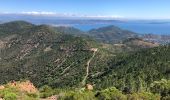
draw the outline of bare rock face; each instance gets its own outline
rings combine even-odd
[[[93,86],[90,84],[86,84],[86,89],[89,90],[93,90]]]
[[[2,84],[0,87],[0,90],[6,89],[5,88]]]
[[[0,49],[3,49],[5,46],[5,41],[4,43],[1,39],[0,42]]]
[[[27,81],[21,82],[17,82],[13,81],[10,83],[8,84],[11,85],[13,87],[15,87],[19,89],[21,91],[29,93],[34,93],[38,92],[37,88],[32,84],[34,83],[31,83],[28,79]]]

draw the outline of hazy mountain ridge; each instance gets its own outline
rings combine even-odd
[[[121,40],[125,40],[129,38],[133,38],[137,37],[137,34],[136,33],[125,30],[123,30],[115,26],[109,26],[100,28],[97,29],[93,29],[89,31],[89,34],[93,36],[95,38],[102,41],[109,43],[118,43],[123,41]]]

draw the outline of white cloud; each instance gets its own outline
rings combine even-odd
[[[55,15],[57,13],[51,12],[40,12],[32,11],[30,12],[21,12],[21,14],[36,15]]]
[[[125,17],[116,15],[110,16],[96,15],[84,15],[78,14],[64,13],[58,13],[54,12],[40,11],[42,12],[36,11],[25,11],[21,12],[12,13],[8,12],[1,12],[0,14],[13,14],[24,15],[39,16],[44,16],[59,17],[64,17],[79,18],[94,19],[116,19],[123,18]]]
[[[124,18],[123,16],[116,15],[110,16],[96,15],[85,15],[77,14],[63,13],[49,12],[42,11],[44,12],[42,12],[32,11],[30,12],[22,12],[19,14],[33,15],[48,16],[64,17],[77,17],[88,18],[92,18],[107,19],[111,19]]]
[[[76,17],[76,15],[75,14],[65,13],[61,13],[51,12],[47,12],[43,11],[43,12],[32,11],[30,12],[26,12],[16,13],[19,14],[29,15],[36,16],[45,16],[58,17]]]
[[[97,18],[101,19],[99,18],[104,19],[112,19],[125,18],[122,16],[115,15],[109,16],[97,15],[90,16],[86,15],[81,17],[92,18]]]

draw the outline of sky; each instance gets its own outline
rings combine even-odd
[[[0,0],[0,13],[4,13],[2,14],[9,13],[25,14],[40,15],[45,15],[70,16],[89,17],[97,17],[108,18],[106,17],[114,18],[118,18],[137,19],[170,19],[170,0]]]

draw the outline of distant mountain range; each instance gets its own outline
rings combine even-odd
[[[167,44],[169,44],[170,42],[170,35],[166,35],[150,34],[141,34],[133,32],[128,30],[124,30],[112,25],[110,26],[104,27],[96,29],[93,29],[88,32],[88,34],[92,36],[98,40],[108,43],[120,43],[124,40],[131,38],[140,38],[144,40],[145,41],[151,42],[153,43],[164,44],[162,45]]]
[[[89,35],[91,35],[98,40],[99,40],[109,43],[117,43],[123,41],[121,40],[125,40],[129,38],[135,38],[139,36],[135,33],[127,30],[123,30],[115,26],[108,26],[106,27],[99,28],[97,29],[93,29],[89,31]]]
[[[43,24],[55,26],[68,26],[75,27],[79,29],[84,31],[88,31],[95,28],[105,27],[111,25],[117,26],[125,30],[129,30],[137,33],[144,34],[152,33],[153,34],[170,34],[170,29],[169,31],[170,24],[170,20],[137,20],[121,19],[117,18],[113,19],[88,18],[78,17],[71,16],[73,17],[67,16],[52,16],[44,15],[40,13],[40,15],[36,14],[19,13],[12,13],[14,14],[6,13],[0,13],[0,23],[3,23],[18,20],[24,20],[32,23],[38,25]]]
[[[63,32],[62,28],[64,31],[69,30],[71,34],[72,32],[71,31],[77,32],[73,34],[84,34],[82,33],[93,35],[93,37],[97,38],[97,40],[101,40],[107,42],[107,43],[112,42],[121,42],[120,39],[126,39],[126,37],[132,38],[136,35],[140,35],[135,30],[135,32],[123,29],[121,29],[113,25],[122,24],[126,24],[130,25],[127,23],[135,24],[133,23],[142,24],[159,24],[168,23],[168,20],[159,21],[157,20],[144,21],[140,20],[136,20],[132,21],[128,20],[110,20],[92,19],[74,19],[62,18],[42,16],[39,19],[39,16],[26,15],[22,14],[0,14],[0,23],[8,22],[9,21],[22,19],[28,21],[37,25],[44,24],[45,24],[56,27],[56,26],[61,28],[58,29]],[[139,33],[141,34],[140,38],[143,38],[143,40],[151,42],[153,42],[161,44],[165,44],[170,43],[170,39],[167,37],[170,37],[170,35],[166,34],[168,35],[162,34],[164,35],[154,34],[149,34],[147,33],[143,34]],[[86,25],[98,25],[99,28],[92,29],[88,31],[84,32],[85,31],[80,30],[81,28],[77,29],[75,28],[79,28],[75,26],[82,26],[80,25],[85,25],[85,26],[82,27],[86,27]],[[156,26],[153,30],[157,30]],[[124,30],[126,34],[122,34],[123,32]],[[101,28],[99,26],[105,26]],[[115,32],[116,32],[116,34],[112,33]],[[167,30],[165,29],[163,28],[163,30]],[[106,26],[108,25],[109,27]],[[72,29],[67,29],[70,28]],[[114,29],[111,29],[112,28]],[[115,31],[112,31],[113,30]],[[119,35],[121,36],[118,36]],[[120,37],[122,38],[119,38]]]

